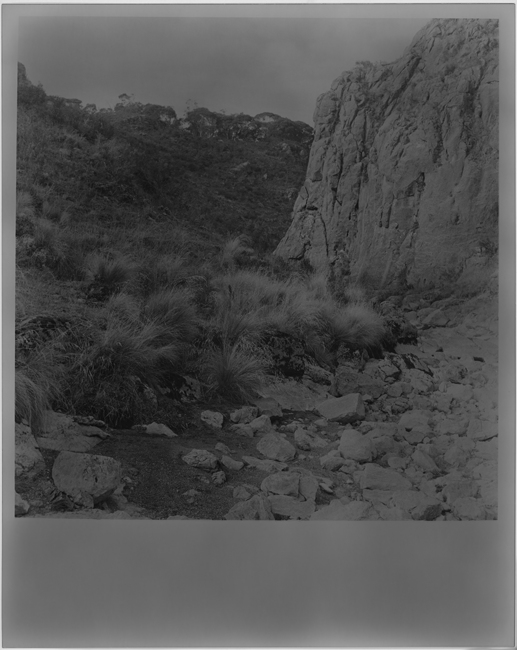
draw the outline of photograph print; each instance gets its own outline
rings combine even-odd
[[[18,24],[16,125],[15,510],[16,517],[143,520],[476,521],[498,519],[499,20],[475,18],[332,18],[232,16],[214,11],[212,16],[128,17],[21,16]]]

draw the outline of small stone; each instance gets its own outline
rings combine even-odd
[[[339,451],[342,457],[360,462],[366,462],[372,460],[375,453],[375,446],[372,440],[355,430],[351,429],[343,432],[341,435],[339,447]]]
[[[420,467],[425,471],[436,473],[438,473],[439,469],[436,464],[433,460],[428,454],[421,450],[417,449],[412,455],[412,459],[415,464]]]
[[[233,431],[239,435],[250,438],[254,438],[254,431],[249,424],[238,423],[240,424],[235,424],[231,426],[232,431]]]
[[[364,420],[365,416],[365,411],[362,396],[358,393],[352,393],[342,397],[329,399],[319,405],[317,411],[330,422],[339,422],[343,424],[350,423],[360,420]]]
[[[241,470],[244,467],[244,463],[240,461],[235,460],[230,457],[226,455],[223,455],[221,459],[221,464],[225,466],[227,469],[237,471]]]
[[[432,311],[426,315],[422,322],[422,329],[427,329],[433,327],[445,327],[450,320],[442,310],[437,309]],[[420,310],[421,315],[424,310]]]
[[[21,497],[22,496],[15,491],[15,516],[22,516],[28,513],[30,508],[30,504],[25,500]]]
[[[300,477],[299,491],[301,496],[302,496],[308,501],[314,501],[318,490],[319,484],[318,480],[314,476],[304,475]]]
[[[448,386],[446,394],[451,396],[454,399],[460,402],[468,402],[473,396],[473,392],[471,387],[466,385],[460,384],[452,384]]]
[[[248,465],[255,468],[265,472],[282,471],[288,467],[286,463],[279,462],[274,460],[268,460],[258,459],[254,457],[246,456],[242,456],[242,460]]]
[[[467,430],[467,434],[471,439],[485,441],[495,437],[498,435],[498,429],[497,424],[476,418],[472,418],[469,422]]]
[[[272,398],[262,398],[255,401],[254,403],[258,409],[258,411],[261,415],[264,414],[270,417],[282,417],[282,410],[280,406],[276,400]]]
[[[238,499],[236,500],[244,501],[250,498],[252,495],[245,486],[241,485],[236,487],[235,487],[233,491],[233,498]]]
[[[171,430],[171,429],[164,424],[154,422],[146,426],[146,433],[150,434],[161,435],[168,437],[178,437],[178,435]]]
[[[371,504],[364,501],[354,501],[344,504],[339,500],[334,500],[327,506],[325,506],[314,513],[310,518],[312,520],[322,520],[326,521],[330,520],[339,521],[353,521],[369,519],[369,515],[373,513]],[[378,519],[378,515],[374,518]]]
[[[261,438],[261,439],[257,445],[257,450],[269,459],[280,461],[292,460],[296,455],[296,449],[286,440],[277,434],[275,433],[270,433]]]
[[[227,480],[224,471],[218,471],[213,474],[212,475],[212,482],[217,486],[224,484]]]
[[[301,501],[292,497],[283,495],[270,495],[269,500],[273,514],[275,514],[293,519],[309,519],[315,510],[315,506],[314,501]]]
[[[251,421],[248,425],[252,430],[254,434],[265,434],[274,431],[274,428],[271,423],[270,417],[264,414]]]
[[[322,468],[332,471],[336,471],[340,469],[344,464],[344,460],[339,451],[334,450],[319,458],[320,464]]]
[[[384,468],[372,463],[367,463],[360,480],[360,485],[363,490],[367,488],[385,490],[409,489],[413,486],[410,481],[394,470]]]
[[[265,497],[260,495],[256,495],[245,501],[242,501],[232,507],[228,513],[223,517],[227,520],[274,520],[274,517],[269,500]]]
[[[221,442],[218,442],[215,446],[215,450],[220,452],[224,454],[229,454],[232,452],[231,451],[228,446]]]
[[[230,414],[230,420],[234,423],[248,424],[257,417],[258,413],[258,408],[255,406],[245,406],[235,411]]]
[[[461,497],[452,502],[451,505],[452,513],[461,520],[484,520],[486,517],[486,513],[485,509],[480,501],[472,497]]]
[[[298,497],[299,491],[300,475],[292,472],[278,472],[265,478],[261,485],[261,490],[267,494],[271,494],[291,496]]]
[[[208,425],[218,429],[221,429],[223,425],[224,417],[221,413],[208,410],[204,410],[200,416],[202,421]]]
[[[217,457],[212,453],[206,450],[200,449],[193,449],[187,454],[183,457],[183,461],[189,465],[195,467],[203,469],[217,469]]]

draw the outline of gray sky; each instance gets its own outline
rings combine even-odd
[[[86,15],[46,15],[21,17],[19,25],[18,58],[26,67],[28,78],[34,83],[41,82],[47,93],[97,104],[97,108],[115,106],[121,93],[133,94],[136,101],[172,106],[180,116],[184,113],[188,99],[215,111],[255,114],[268,111],[311,124],[316,98],[329,89],[333,79],[360,60],[392,61],[399,57],[417,32],[431,17],[418,13],[408,18],[386,12],[382,15],[372,6],[359,17],[349,7],[308,7],[298,6],[271,7],[252,13],[230,7],[198,7],[196,11],[180,11],[178,7],[164,7],[169,11],[153,17],[151,7],[145,7],[140,17],[119,10],[119,16],[99,16],[100,11],[92,6]]]

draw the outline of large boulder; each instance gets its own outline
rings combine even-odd
[[[59,490],[72,497],[76,497],[84,493],[91,495],[94,503],[98,503],[106,499],[119,487],[122,476],[120,463],[111,457],[64,451],[57,456],[52,469],[52,476],[54,483]]]

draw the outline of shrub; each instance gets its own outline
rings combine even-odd
[[[113,426],[126,425],[131,419],[141,415],[150,404],[149,395],[164,382],[169,372],[177,371],[181,365],[185,352],[185,343],[174,338],[166,326],[155,319],[142,323],[137,317],[135,300],[126,295],[119,295],[111,298],[108,304],[106,328],[95,333],[93,342],[86,344],[76,357],[69,371],[68,401],[75,409],[104,419]]]
[[[232,345],[225,344],[220,348],[211,350],[206,356],[203,365],[203,374],[206,381],[209,395],[216,393],[222,397],[232,402],[246,402],[253,398],[262,385],[264,377],[264,365],[263,361],[250,355],[239,349],[238,345]]]

